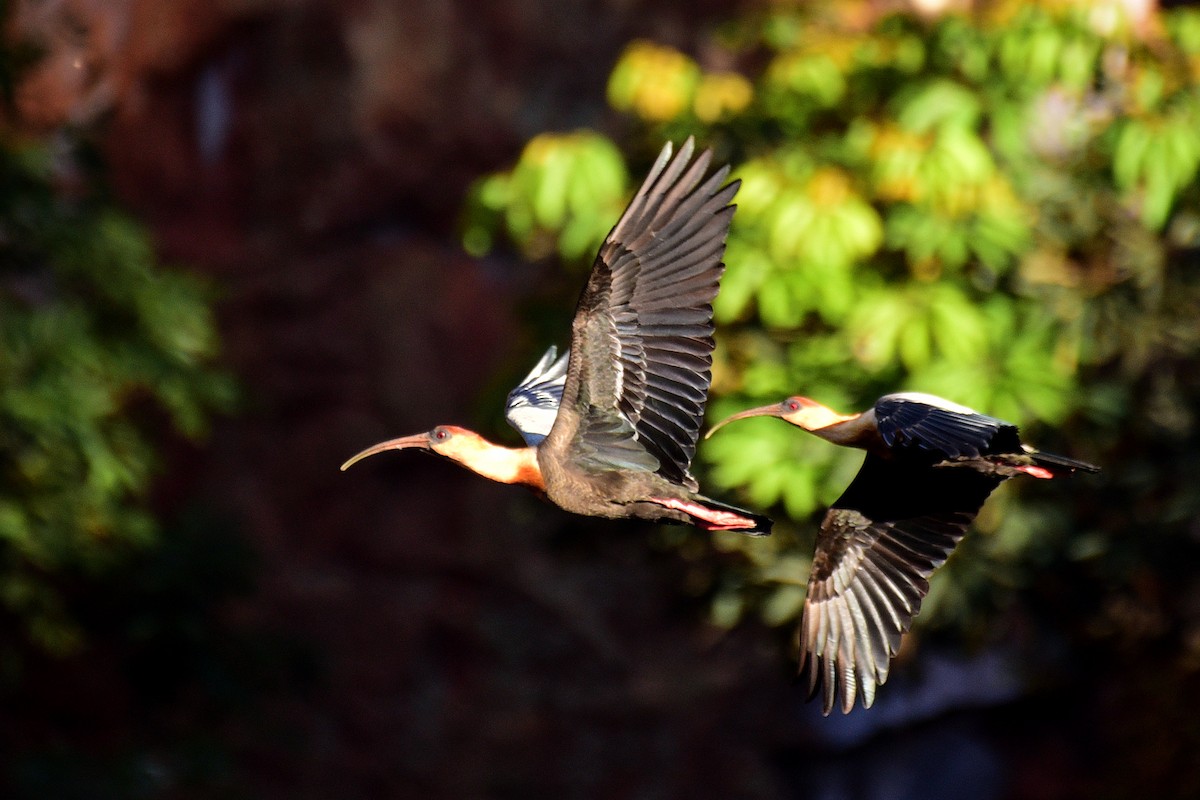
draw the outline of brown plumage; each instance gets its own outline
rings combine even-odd
[[[692,161],[694,143],[690,137],[673,160],[668,142],[634,198],[601,247],[576,309],[565,378],[559,378],[561,401],[545,388],[554,382],[538,372],[554,373],[551,351],[522,385],[521,411],[552,409],[557,401],[557,412],[548,432],[521,429],[531,446],[512,449],[493,444],[469,430],[443,425],[429,432],[380,443],[351,458],[342,468],[382,450],[418,448],[447,457],[495,481],[525,484],[567,511],[591,516],[685,522],[710,530],[733,530],[761,536],[770,532],[770,519],[703,497],[689,471],[711,379],[712,305],[724,267],[722,258],[739,182],[725,183],[730,169],[723,167],[704,180],[712,155],[708,150]],[[510,397],[510,412],[519,403]]]
[[[1098,472],[1094,465],[1041,452],[1021,443],[1016,426],[928,394],[902,393],[883,396],[867,413],[843,415],[804,397],[791,397],[778,404],[743,411],[716,424],[707,435],[731,421],[753,416],[776,416],[836,444],[868,451],[859,473],[826,514],[819,530],[799,632],[800,670],[812,696],[822,690],[824,714],[830,713],[840,693],[842,712],[849,713],[859,695],[865,708],[873,704],[877,687],[887,680],[890,663],[929,589],[928,578],[953,550],[991,492],[1006,479],[1022,474],[1048,479],[1080,470]]]

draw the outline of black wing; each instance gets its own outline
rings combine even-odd
[[[528,374],[507,396],[505,415],[510,425],[520,433],[529,446],[536,446],[548,435],[560,406],[566,375],[569,352],[557,358],[557,347],[551,346]]]
[[[799,631],[800,668],[812,695],[822,686],[824,713],[830,713],[840,692],[842,712],[849,713],[859,693],[864,707],[872,705],[877,687],[886,681],[891,661],[929,589],[928,578],[954,548],[988,496],[1008,475],[978,470],[971,462],[945,463],[941,466],[903,463],[868,455],[858,475],[825,517],[820,530]]]
[[[981,414],[933,396],[914,394],[889,394],[877,401],[874,409],[880,434],[888,446],[901,450],[921,449],[941,458],[977,458],[991,453],[1022,453],[1017,427],[1001,420]]]
[[[670,480],[695,488],[689,469],[707,399],[713,346],[712,302],[724,267],[721,260],[734,208],[730,204],[739,182],[724,185],[729,169],[723,167],[701,183],[712,156],[707,150],[692,162],[694,143],[690,137],[673,160],[668,142],[631,203],[601,246],[576,311],[563,405],[578,413],[574,420],[560,414],[551,437],[570,449],[574,457],[603,468],[632,468],[655,471]]]

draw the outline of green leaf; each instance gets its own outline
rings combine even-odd
[[[738,318],[746,311],[749,304],[760,288],[765,277],[773,268],[768,256],[752,245],[742,244],[738,238],[731,236],[726,253],[726,271],[722,279],[721,289],[713,304],[715,318],[720,322],[728,322]]]
[[[1128,190],[1137,184],[1141,176],[1143,159],[1151,143],[1150,132],[1141,121],[1131,120],[1121,127],[1117,140],[1116,148],[1113,159],[1113,173],[1118,187]]]
[[[807,198],[796,192],[790,192],[779,197],[773,207],[769,225],[770,235],[770,253],[777,261],[785,263],[789,260],[796,258],[801,251],[814,218],[814,208]]]
[[[973,92],[953,80],[945,79],[935,79],[918,88],[916,92],[898,97],[897,120],[904,129],[916,134],[926,134],[942,128],[971,129],[977,124],[982,110],[980,102]]]

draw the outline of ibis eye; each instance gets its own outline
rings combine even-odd
[[[790,399],[784,402],[785,408],[789,411],[795,411],[799,409],[800,405],[798,401],[794,399]]]
[[[451,432],[447,429],[443,427],[436,427],[431,433],[431,439],[435,442],[443,442],[447,440],[451,437]]]

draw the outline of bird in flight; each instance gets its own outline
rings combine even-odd
[[[917,393],[886,394],[864,413],[844,415],[805,397],[790,397],[783,402],[739,412],[714,425],[707,437],[731,421],[756,416],[775,416],[833,443],[865,450],[867,454],[859,473],[825,515],[818,534],[799,631],[800,672],[812,697],[822,689],[824,714],[829,715],[840,693],[842,713],[849,713],[859,695],[865,709],[872,705],[878,688],[888,677],[890,663],[929,589],[928,577],[947,559],[991,492],[1007,479],[1023,474],[1047,480],[1077,471],[1098,472],[1092,464],[1039,451],[1022,443],[1016,426],[932,395]]]
[[[464,428],[443,424],[423,433],[385,441],[363,450],[342,465],[343,470],[365,457],[388,450],[418,449],[443,456],[497,482],[525,485],[567,511],[590,516],[688,523],[706,530],[731,530],[753,535],[769,534],[771,519],[703,496],[689,471],[707,401],[714,344],[711,302],[718,291],[725,241],[736,206],[730,205],[740,182],[727,182],[728,165],[705,177],[712,155],[706,150],[693,160],[694,142],[690,137],[672,159],[672,144],[665,145],[644,182],[600,248],[575,310],[569,352],[559,359],[552,347],[508,398],[506,417],[527,441],[524,448],[501,447]]]

